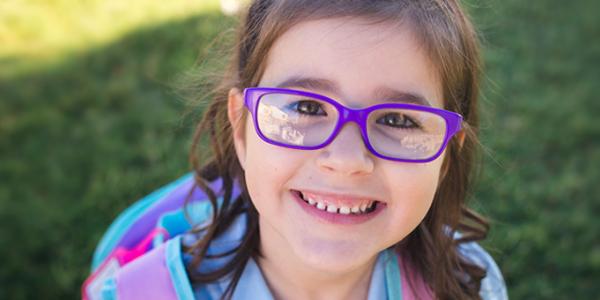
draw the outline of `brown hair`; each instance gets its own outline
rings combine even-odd
[[[415,33],[441,78],[446,109],[460,113],[464,118],[463,129],[465,136],[462,146],[456,137],[449,143],[442,167],[439,186],[430,209],[424,219],[412,233],[396,245],[395,249],[413,269],[417,270],[438,299],[477,299],[481,281],[486,271],[469,262],[457,253],[457,244],[484,239],[488,230],[488,224],[484,219],[466,207],[465,202],[473,176],[476,156],[478,117],[477,105],[480,62],[477,36],[472,25],[456,0],[376,0],[372,1],[354,0],[256,0],[250,5],[245,17],[240,24],[232,59],[219,85],[214,90],[212,99],[195,131],[190,157],[194,169],[196,184],[206,192],[213,207],[212,223],[193,229],[203,237],[186,249],[194,258],[187,268],[193,283],[209,283],[230,275],[231,281],[223,297],[230,298],[249,258],[260,256],[259,249],[258,213],[248,196],[244,175],[233,146],[232,129],[227,116],[228,91],[234,87],[240,89],[258,85],[265,67],[265,58],[276,39],[292,26],[302,21],[336,17],[359,17],[378,22],[386,22],[390,24],[407,24]],[[198,273],[198,267],[202,261],[215,255],[207,255],[207,250],[212,240],[220,236],[240,213],[247,213],[247,230],[239,247],[217,256],[233,255],[226,265],[209,273]],[[208,182],[221,178],[223,185],[221,191],[212,191]],[[209,137],[210,152],[199,148],[199,142]],[[235,198],[232,191],[235,184],[241,187],[241,195]],[[217,193],[222,193],[222,204],[217,206]],[[463,235],[458,240],[452,237],[458,230]],[[199,158],[208,153],[206,160]]]

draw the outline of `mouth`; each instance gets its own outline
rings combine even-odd
[[[377,200],[362,198],[325,195],[306,191],[292,190],[293,193],[307,204],[319,210],[335,215],[360,216],[371,214],[380,208],[386,204]]]

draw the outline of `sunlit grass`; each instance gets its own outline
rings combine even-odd
[[[219,8],[219,2],[215,0],[186,1],[182,0],[171,1],[155,0],[89,0],[85,1],[71,0],[30,0],[26,1],[4,0],[0,2],[0,65],[3,73],[14,72],[54,62],[68,56],[105,45],[119,39],[128,33],[138,28],[184,18],[203,12],[214,11]]]

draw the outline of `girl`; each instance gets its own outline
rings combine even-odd
[[[504,282],[493,260],[474,241],[484,239],[489,225],[464,205],[474,161],[478,120],[477,105],[479,62],[476,34],[456,0],[379,0],[375,1],[259,0],[252,3],[241,26],[232,64],[197,129],[191,155],[195,173],[157,192],[125,212],[113,225],[94,254],[94,273],[84,287],[84,297],[130,299],[171,298],[208,299],[506,299]],[[206,161],[199,159],[198,145],[208,134],[213,155]],[[182,198],[187,200],[186,210],[180,210]],[[148,233],[148,222],[157,228]]]

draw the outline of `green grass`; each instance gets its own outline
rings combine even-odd
[[[80,285],[88,273],[92,251],[104,230],[120,211],[144,195],[184,173],[188,169],[187,154],[195,115],[181,117],[187,106],[171,89],[177,78],[205,56],[205,48],[233,22],[216,12],[214,2],[198,5],[139,0],[126,5],[116,1],[5,1],[0,3],[0,160],[0,299],[77,299]],[[534,1],[469,1],[469,7],[484,38],[486,70],[484,85],[482,142],[488,150],[484,158],[485,168],[476,188],[473,205],[493,220],[493,228],[485,244],[504,271],[511,299],[586,299],[600,294],[596,281],[600,277],[599,196],[600,160],[600,103],[595,95],[600,78],[599,22],[594,12],[600,10],[600,4],[588,0],[568,4],[558,0]],[[123,5],[117,19],[109,11]],[[222,63],[218,60],[208,60],[209,67]]]
[[[76,299],[79,294],[79,287],[89,272],[92,252],[102,233],[117,213],[148,192],[186,172],[188,168],[187,159],[192,123],[181,117],[186,105],[171,91],[171,83],[204,55],[204,48],[232,23],[213,10],[200,10],[192,17],[139,27],[128,33],[124,32],[112,42],[65,56],[40,59],[41,67],[26,73],[19,67],[12,73],[4,67],[0,83],[0,183],[0,254],[2,261],[0,272],[0,299]],[[20,62],[3,61],[8,66],[21,66]],[[30,69],[36,62],[27,61]]]
[[[491,2],[474,10],[476,19],[487,40],[485,53],[488,80],[483,106],[488,116],[483,123],[482,140],[493,153],[486,160],[485,172],[476,192],[477,204],[496,221],[488,245],[499,250],[495,255],[506,277],[510,293],[515,299],[581,299],[600,294],[596,281],[600,276],[600,224],[598,220],[600,188],[597,183],[600,178],[600,123],[597,118],[600,107],[595,91],[600,81],[600,44],[592,37],[600,35],[600,23],[594,13],[600,6],[592,1],[565,4],[558,1],[540,1],[533,3],[511,0]]]

